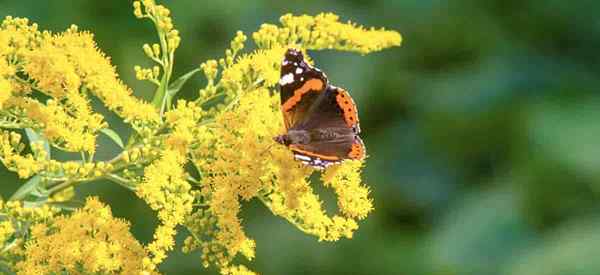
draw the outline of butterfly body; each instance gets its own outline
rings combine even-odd
[[[274,137],[275,141],[286,146],[293,151],[295,158],[310,166],[321,169],[340,162],[345,159],[362,159],[365,155],[364,146],[359,136],[360,130],[356,107],[349,93],[343,89],[330,85],[326,75],[318,69],[311,66],[305,61],[301,52],[290,48],[286,53],[281,66],[280,90],[282,110],[287,133]]]

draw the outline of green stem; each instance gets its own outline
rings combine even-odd
[[[131,185],[131,183],[127,180],[123,178],[113,174],[109,173],[104,176],[104,178],[112,182],[119,184],[119,185],[128,189],[132,191],[135,191],[135,187]]]
[[[161,117],[164,112],[166,103],[166,99],[169,82],[172,71],[173,66],[172,53],[169,53],[168,45],[166,39],[166,35],[160,27],[159,29],[157,22],[152,18],[151,18],[156,28],[159,38],[161,46],[162,52],[162,58],[163,76],[160,85],[156,91],[153,99],[152,104],[161,111]]]

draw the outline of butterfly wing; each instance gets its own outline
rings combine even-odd
[[[326,166],[344,159],[363,159],[365,155],[365,148],[363,143],[359,136],[360,129],[356,107],[348,92],[343,89],[330,85],[318,96],[308,110],[303,120],[294,125],[291,129],[298,130],[305,130],[312,134],[311,142],[307,144],[293,144],[289,146],[295,154],[296,158],[305,161],[314,166],[315,162],[324,161],[332,163],[324,163]]]
[[[339,163],[344,159],[355,159],[360,160],[364,158],[365,154],[365,148],[360,136],[347,136],[346,138],[333,141],[333,140],[315,142],[307,144],[293,144],[288,147],[293,151],[295,159],[302,161],[305,164],[310,165],[314,167],[323,169],[330,165]]]
[[[308,132],[311,137],[310,142],[305,144],[290,144],[289,148],[294,152],[295,158],[307,164],[317,168],[324,168],[332,164],[340,162],[344,159],[362,159],[365,155],[365,149],[362,141],[358,135],[360,131],[356,106],[348,92],[343,89],[329,85],[326,75],[319,70],[306,63],[301,52],[290,48],[286,53],[281,67],[280,92],[284,122],[287,130],[298,130]]]
[[[325,75],[317,69],[310,66],[305,60],[301,52],[294,49],[289,49],[286,53],[281,67],[280,92],[283,116],[286,129],[289,129],[299,122],[305,120],[309,110],[322,92],[324,92],[327,86],[327,79]]]

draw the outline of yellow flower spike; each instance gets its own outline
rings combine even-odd
[[[145,169],[144,180],[138,187],[136,192],[138,196],[145,200],[152,209],[157,211],[161,224],[156,230],[154,236],[154,241],[147,246],[152,256],[152,264],[158,264],[164,259],[166,251],[171,250],[175,233],[174,229],[177,225],[182,224],[185,218],[191,211],[193,198],[189,193],[191,188],[186,180],[186,173],[182,166],[186,159],[179,152],[166,150],[161,157]]]
[[[9,220],[4,220],[6,221],[0,222],[0,244],[4,244],[13,234],[15,231],[15,229],[13,225],[13,222]]]
[[[360,170],[362,167],[362,162],[358,161],[346,161],[344,164],[340,165],[334,169],[329,169],[324,173],[322,175],[322,179],[325,185],[333,188],[338,198],[338,206],[342,214],[350,218],[364,219],[373,208],[372,201],[369,197],[369,189],[361,184],[360,174]]]
[[[76,211],[71,216],[62,216],[55,219],[50,226],[42,224],[35,225],[32,231],[32,237],[25,246],[24,260],[16,264],[17,274],[33,274],[42,270],[46,273],[58,273],[62,272],[77,273],[82,268],[84,272],[103,273],[136,274],[143,271],[142,261],[145,256],[146,252],[141,244],[135,240],[129,231],[129,224],[119,219],[113,218],[110,209],[94,198],[88,198],[84,208]],[[144,270],[152,274],[157,274],[152,270]],[[98,222],[100,217],[102,222]]]
[[[263,24],[259,30],[252,35],[259,48],[271,48],[277,45],[291,46],[292,45],[302,45],[303,48],[312,50],[329,49],[357,52],[365,54],[394,46],[399,46],[402,40],[401,35],[394,31],[390,31],[382,29],[378,30],[373,28],[367,29],[350,22],[346,23],[339,22],[339,17],[331,13],[322,13],[315,16],[310,16],[306,15],[296,16],[289,14],[283,15],[280,19],[282,26],[281,28],[271,24]]]

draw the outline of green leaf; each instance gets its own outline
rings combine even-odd
[[[51,206],[64,210],[70,211],[74,211],[84,206],[84,203],[81,201],[77,201],[71,200],[73,201],[56,202],[52,202],[46,203],[50,206]]]
[[[1,262],[0,263],[0,272],[1,274],[5,274],[12,275],[17,273],[13,272],[11,268],[8,264],[9,263]]]
[[[113,140],[119,147],[124,148],[124,144],[122,140],[118,134],[113,130],[109,128],[105,128],[100,130],[100,132],[101,132]]]
[[[20,200],[27,196],[27,195],[31,193],[39,187],[42,182],[41,177],[40,175],[36,175],[30,179],[24,184],[11,196],[9,200]]]
[[[183,75],[176,80],[172,82],[169,86],[167,92],[168,90],[169,97],[174,97],[180,90],[187,81],[196,73],[200,71],[199,67]]]
[[[32,201],[23,201],[23,207],[28,208],[38,208],[48,203],[48,198],[43,198],[38,200]]]
[[[30,142],[31,145],[35,142],[41,142],[43,143],[43,147],[47,154],[47,159],[50,159],[51,156],[50,147],[49,143],[47,139],[40,135],[32,129],[30,128],[26,128],[25,131],[28,138]]]

